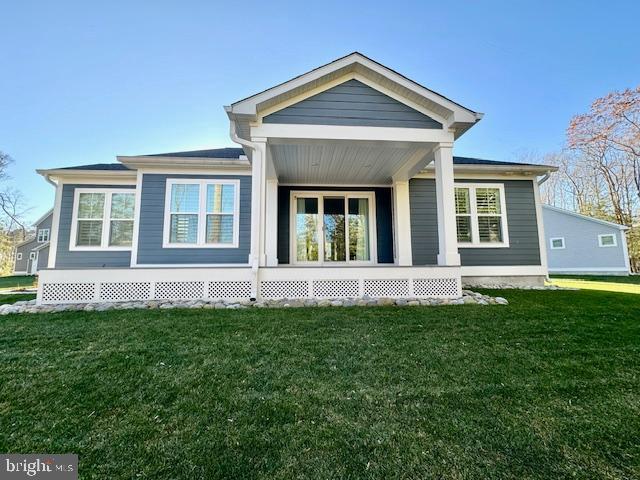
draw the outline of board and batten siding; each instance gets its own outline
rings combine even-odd
[[[456,180],[456,183],[499,183],[504,185],[510,247],[504,248],[459,248],[462,266],[500,266],[523,265],[541,265],[534,190],[532,180]],[[437,265],[438,243],[438,233],[435,180],[431,179],[412,179],[409,184],[410,194],[410,212],[413,265]]]
[[[251,225],[251,176],[243,175],[193,175],[171,174],[144,174],[142,181],[137,261],[137,265],[180,264],[247,264],[249,260]],[[163,248],[166,185],[168,179],[235,179],[240,180],[239,231],[239,248]]]
[[[356,80],[350,80],[264,117],[263,123],[327,125],[393,127],[433,129],[442,129],[442,124],[428,116]]]
[[[357,191],[374,192],[375,196],[376,216],[376,229],[377,259],[378,263],[394,263],[393,251],[392,206],[391,188],[385,187],[327,187],[320,185],[315,187],[305,186],[281,186],[278,190],[278,231],[277,235],[278,243],[277,247],[279,264],[290,264],[290,195],[291,191],[344,191],[353,192]]]
[[[104,189],[114,188],[135,190],[135,185],[97,185],[75,184],[64,184],[63,186],[59,220],[57,250],[55,262],[55,268],[102,268],[125,267],[130,266],[131,251],[111,251],[107,250],[97,251],[69,251],[74,198],[75,188]]]

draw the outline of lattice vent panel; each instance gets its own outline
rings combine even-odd
[[[94,299],[95,291],[95,283],[44,283],[42,293],[42,302],[59,302],[90,301]]]
[[[443,278],[439,279],[414,279],[414,294],[418,297],[456,297],[460,295],[458,279],[453,278]]]
[[[307,281],[298,280],[294,281],[283,281],[264,281],[260,282],[261,297],[269,299],[294,298],[305,298],[309,296],[309,285]]]
[[[323,298],[334,298],[359,297],[359,280],[315,280],[313,283],[313,293],[314,297]]]
[[[204,282],[198,281],[175,281],[171,282],[157,282],[155,286],[155,299],[177,299],[181,300],[186,299],[199,299],[204,298]]]
[[[390,279],[388,280],[364,280],[364,294],[373,297],[405,297],[409,296],[409,279]]]
[[[145,300],[150,298],[151,282],[106,282],[101,284],[100,291],[100,300],[105,301]]]
[[[209,283],[208,292],[208,296],[213,299],[232,299],[251,298],[251,281],[213,281]]]

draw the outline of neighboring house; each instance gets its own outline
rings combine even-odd
[[[545,234],[547,239],[549,273],[580,274],[621,275],[630,275],[630,265],[625,232],[629,227],[590,217],[548,205],[543,205],[543,213]]]
[[[46,268],[48,264],[49,248],[49,244],[51,232],[53,210],[50,210],[34,223],[35,231],[35,236],[20,243],[16,246],[15,253],[14,275],[35,275],[41,268]]]
[[[356,52],[225,107],[230,123],[230,137],[242,147],[121,157],[116,163],[38,170],[56,189],[56,194],[48,268],[40,273],[39,303],[162,299],[389,297],[457,297],[464,283],[541,283],[548,273],[537,178],[554,171],[554,167],[452,156],[455,141],[483,117],[479,114]]]

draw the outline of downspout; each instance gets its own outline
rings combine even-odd
[[[256,300],[258,293],[259,250],[259,228],[257,232],[251,232],[251,256],[249,260],[252,274],[252,298]],[[250,149],[255,153],[258,147],[256,143],[242,138],[237,134],[236,121],[230,117],[230,139],[234,142]],[[260,207],[259,202],[260,196],[255,193],[252,187],[252,216]],[[255,173],[254,169],[255,155],[252,155],[252,184]],[[257,242],[258,248],[254,250],[253,245],[256,240],[254,234],[257,236]]]

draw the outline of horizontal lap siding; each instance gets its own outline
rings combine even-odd
[[[71,226],[72,221],[74,194],[76,188],[94,188],[98,189],[111,188],[128,188],[135,189],[134,185],[95,185],[73,184],[65,184],[63,188],[59,221],[57,251],[55,268],[84,268],[88,267],[97,268],[124,267],[130,265],[130,251],[69,251]]]
[[[19,272],[23,272],[27,271],[29,262],[29,254],[38,244],[35,238],[33,240],[23,245],[16,247],[15,256],[16,260],[15,261],[14,271]],[[17,254],[22,252],[22,259],[17,261]]]
[[[264,123],[307,124],[319,125],[370,126],[438,129],[443,128],[441,124],[428,116],[356,80],[351,80],[290,106],[264,117]]]
[[[501,181],[497,180],[457,180],[456,183],[504,183],[507,214],[507,222],[510,244],[510,248],[459,248],[462,266],[498,266],[521,265],[540,265],[540,258],[535,199],[532,181],[526,180]],[[431,179],[412,179],[410,183],[410,210],[411,220],[413,265],[437,264],[438,238],[435,181]]]
[[[137,262],[141,264],[175,264],[248,263],[250,244],[251,220],[251,176],[228,176],[146,174],[143,176],[142,189]],[[169,178],[194,179],[240,179],[240,187],[239,248],[163,248],[163,238],[166,183]]]
[[[375,193],[376,215],[376,227],[377,257],[379,263],[393,263],[393,242],[391,189],[383,187],[357,187],[347,187],[343,188],[318,186],[314,187],[305,187],[287,186],[278,188],[278,260],[279,264],[290,264],[290,191],[297,191],[363,191]]]

